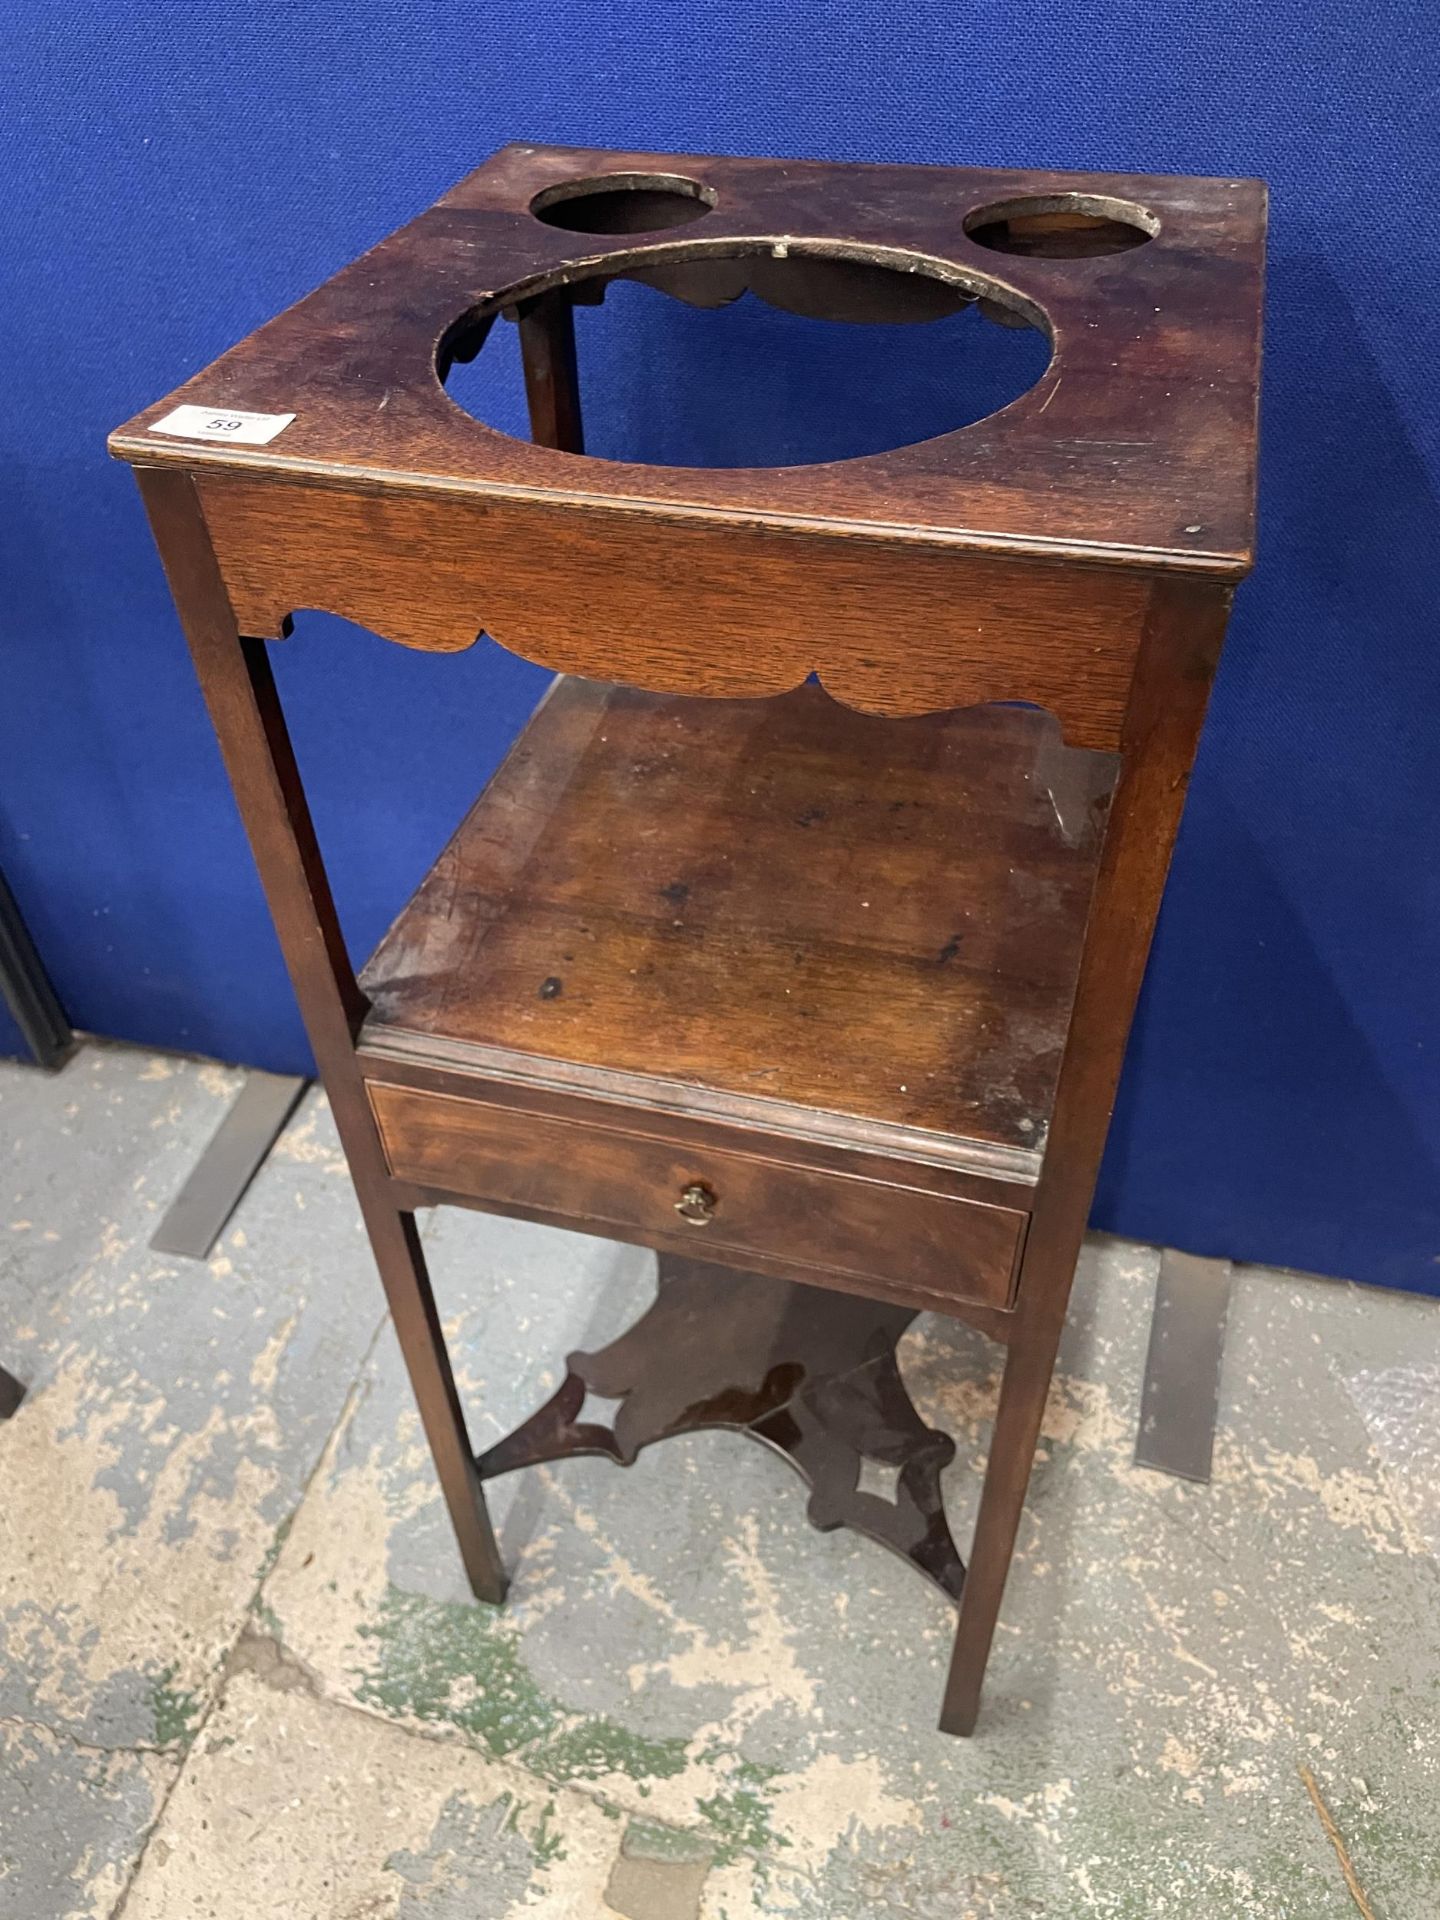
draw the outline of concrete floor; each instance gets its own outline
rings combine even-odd
[[[470,1920],[525,1914],[665,1920],[913,1916],[913,1920],[1147,1920],[1204,1913],[1206,1920],[1435,1920],[1440,1899],[1440,1306],[1253,1270],[1238,1276],[1214,1484],[1190,1487],[1130,1465],[1157,1252],[1098,1240],[1084,1261],[978,1739],[954,1742],[932,1732],[951,1620],[940,1597],[872,1544],[807,1528],[802,1487],[784,1464],[735,1435],[672,1442],[627,1472],[588,1460],[502,1482],[496,1508],[515,1589],[499,1614],[467,1598],[324,1103],[306,1101],[207,1266],[152,1256],[145,1242],[239,1083],[227,1070],[127,1050],[89,1046],[57,1078],[0,1068],[0,1358],[34,1384],[0,1445],[0,1915]],[[649,1262],[634,1249],[445,1212],[426,1235],[481,1444],[529,1411],[570,1347],[598,1345],[644,1302]],[[960,1441],[946,1492],[966,1538],[994,1388],[991,1349],[957,1325],[922,1319],[901,1352],[920,1409]]]

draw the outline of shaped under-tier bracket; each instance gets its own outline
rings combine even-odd
[[[662,1254],[657,1299],[629,1329],[599,1352],[568,1355],[566,1379],[544,1407],[476,1460],[482,1480],[561,1458],[596,1454],[630,1466],[644,1448],[674,1435],[711,1428],[745,1432],[787,1458],[811,1487],[807,1518],[822,1532],[846,1525],[906,1559],[956,1603],[966,1574],[945,1517],[939,1476],[956,1451],[951,1436],[925,1425],[904,1387],[895,1357],[898,1342],[916,1311]],[[610,1425],[583,1418],[587,1396],[620,1403]],[[886,1491],[868,1489],[865,1480],[889,1485]]]

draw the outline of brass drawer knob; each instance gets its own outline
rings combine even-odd
[[[714,1217],[718,1203],[717,1198],[713,1191],[703,1183],[695,1182],[686,1186],[675,1204],[675,1210],[686,1223],[699,1228],[708,1225]]]

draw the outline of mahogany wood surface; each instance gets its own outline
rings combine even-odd
[[[137,463],[257,470],[390,492],[473,493],[538,506],[559,496],[620,509],[820,531],[865,528],[913,541],[918,534],[974,548],[1173,566],[1234,578],[1249,567],[1253,541],[1254,430],[1265,197],[1259,181],[860,165],[516,145],[498,152],[433,206],[112,437],[114,451]],[[556,286],[686,261],[821,256],[917,273],[1035,320],[1053,338],[1051,370],[1031,391],[992,418],[907,448],[817,467],[723,470],[673,469],[582,459],[562,446],[525,444],[474,421],[446,396],[437,368],[493,313]],[[1156,228],[1144,244],[1092,257],[1000,252],[982,243],[986,210],[1018,201],[1122,207]],[[637,231],[622,217],[620,232],[566,231],[530,211],[536,196],[573,182],[668,177],[694,182],[710,199],[691,223]],[[293,426],[261,449],[186,441],[147,431],[178,403],[297,414]]]
[[[524,303],[517,313],[532,434],[538,443],[576,453],[584,452],[572,304],[564,292],[555,292]]]
[[[893,1275],[929,1305],[953,1298],[1004,1308],[1010,1301],[1026,1220],[1023,1212],[832,1172],[796,1168],[757,1154],[680,1146],[627,1130],[621,1120],[563,1121],[477,1101],[371,1082],[370,1096],[390,1166],[401,1177],[423,1185],[442,1185],[600,1234],[653,1245],[684,1238],[686,1231],[713,1258],[744,1265],[750,1255],[771,1256],[801,1276],[843,1275],[882,1293]]]
[[[482,627],[509,650],[561,672],[622,681],[654,691],[722,697],[784,693],[816,671],[835,698],[872,713],[905,715],[1002,700],[1028,700],[1056,714],[1072,743],[1108,750],[1117,746],[1149,589],[1143,576],[1098,568],[1074,569],[855,538],[822,542],[786,534],[491,501],[390,497],[206,475],[198,483],[230,601],[245,632],[278,638],[292,609],[311,606],[344,615],[403,645],[453,652],[471,645]]]
[[[497,1067],[497,1051],[524,1054],[530,1080],[545,1083],[547,1061],[572,1063],[563,1085],[600,1089],[612,1071],[658,1080],[681,1111],[687,1087],[800,1111],[773,1117],[822,1136],[829,1114],[867,1121],[866,1142],[883,1147],[887,1131],[971,1139],[1038,1155],[1044,1147],[1102,836],[1103,795],[1062,825],[1053,786],[1068,754],[1045,716],[1006,707],[888,724],[838,706],[813,684],[768,702],[666,700],[620,688],[560,680],[361,975],[370,1006],[363,1044],[382,1052],[390,1032],[424,1037],[430,1062]]]
[[[294,607],[337,612],[405,645],[442,652],[468,648],[482,628],[511,651],[561,672],[618,680],[654,691],[726,697],[775,694],[793,688],[814,670],[837,699],[874,714],[907,715],[1000,700],[1027,700],[1055,712],[1072,743],[1109,750],[1117,745],[1149,588],[1143,576],[1091,568],[1078,592],[1074,569],[850,539],[819,543],[788,535],[486,502],[393,498],[203,475],[199,486],[230,599],[245,632],[278,637]]]
[[[343,1140],[470,1581],[493,1601],[505,1582],[415,1227],[415,1208],[440,1200],[646,1241],[667,1256],[749,1271],[734,1287],[682,1286],[691,1349],[771,1351],[747,1323],[781,1283],[810,1282],[835,1294],[833,1323],[805,1309],[806,1337],[881,1352],[901,1313],[938,1305],[1004,1343],[1005,1362],[941,1726],[972,1731],[1106,1129],[1235,580],[1251,562],[1264,189],[1257,183],[733,160],[514,146],[494,157],[433,208],[113,437],[140,482]],[[770,471],[644,468],[585,457],[570,305],[626,275],[703,306],[751,291],[792,311],[923,323],[965,301],[1051,335],[1051,369],[1020,401],[962,431],[865,459]],[[575,678],[561,682],[357,982],[341,936],[264,646],[302,606],[328,607],[413,647],[455,651],[483,630]],[[441,380],[505,311],[519,320],[535,446],[486,429],[446,398]],[[268,446],[216,445],[149,431],[176,401],[297,415]],[[651,1358],[624,1385],[633,1425],[664,1380],[667,1312],[610,1351]],[[839,1499],[834,1453],[798,1430],[772,1441]],[[566,1403],[512,1440],[573,1451],[579,1407]],[[990,705],[994,701],[1034,701],[1057,720]],[[849,1407],[850,1454],[870,1414]]]

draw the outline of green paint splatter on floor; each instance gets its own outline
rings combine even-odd
[[[150,1685],[147,1698],[153,1721],[155,1743],[161,1746],[188,1745],[193,1736],[201,1711],[200,1701],[194,1693],[177,1688],[173,1684],[177,1669],[172,1665],[163,1669]]]
[[[517,1635],[497,1611],[479,1605],[437,1601],[389,1587],[375,1622],[361,1628],[362,1635],[377,1642],[377,1668],[359,1676],[356,1699],[393,1715],[456,1727],[500,1758],[553,1732],[561,1717],[557,1707],[537,1688],[519,1654]]]
[[[697,1802],[697,1808],[717,1837],[716,1861],[723,1864],[743,1852],[759,1852],[790,1844],[786,1837],[773,1829],[770,1817],[772,1808],[767,1789],[784,1769],[743,1759],[737,1760],[730,1783],[706,1799]]]
[[[570,1727],[525,1756],[528,1769],[556,1782],[591,1781],[622,1773],[637,1784],[678,1776],[686,1765],[687,1743],[680,1739],[652,1740],[633,1733],[602,1717]]]
[[[257,1575],[257,1587],[263,1587],[278,1561],[281,1552],[290,1534],[294,1520],[293,1512],[279,1526],[272,1537],[263,1554]]]
[[[463,1733],[497,1758],[523,1751],[526,1770],[554,1785],[601,1782],[623,1776],[644,1796],[655,1781],[677,1778],[691,1761],[716,1762],[728,1769],[727,1783],[698,1805],[706,1824],[690,1841],[726,1862],[741,1853],[788,1844],[771,1826],[768,1787],[782,1770],[740,1758],[730,1749],[712,1746],[693,1756],[689,1742],[679,1738],[653,1739],[633,1732],[604,1717],[582,1719],[539,1689],[522,1660],[518,1630],[501,1614],[483,1606],[437,1600],[389,1587],[375,1621],[360,1630],[375,1646],[375,1667],[357,1675],[356,1699],[391,1716],[446,1726]],[[654,1831],[679,1832],[647,1822]]]
[[[555,1826],[556,1810],[555,1802],[551,1800],[546,1803],[532,1837],[532,1844],[537,1865],[541,1867],[547,1867],[554,1862],[565,1859],[566,1853],[562,1836]]]

